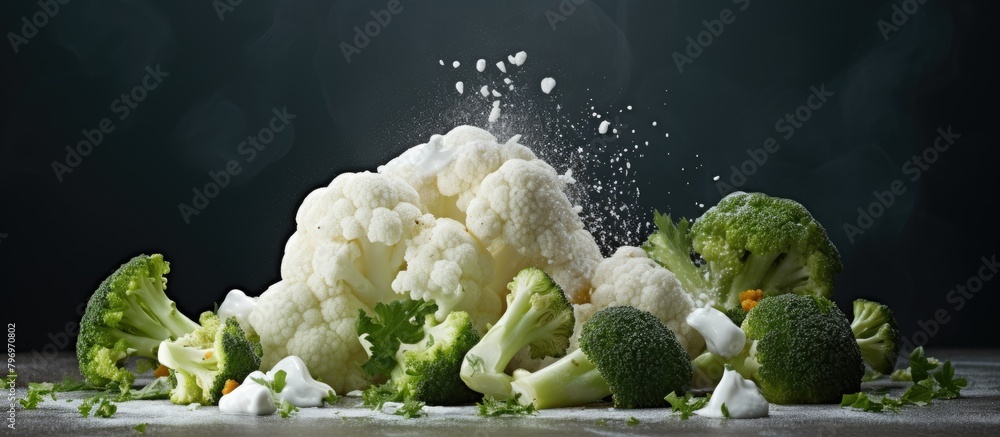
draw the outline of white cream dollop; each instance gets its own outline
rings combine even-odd
[[[257,371],[252,373],[245,379],[243,383],[231,392],[223,396],[219,401],[219,406],[220,412],[228,414],[237,414],[268,415],[272,414],[277,410],[277,406],[269,389],[252,381],[251,377],[258,378],[265,377],[262,372]]]
[[[709,352],[727,358],[733,357],[742,351],[746,342],[746,334],[728,318],[723,312],[710,307],[706,308],[698,308],[689,313],[686,319],[687,324],[699,332],[704,339]]]
[[[387,170],[396,171],[406,167],[412,167],[415,173],[421,177],[429,177],[435,175],[448,165],[454,158],[455,149],[445,146],[443,135],[432,135],[428,143],[420,144],[409,149],[387,163],[378,167],[377,171],[384,174]]]
[[[249,374],[239,386],[231,392],[223,396],[218,402],[221,413],[238,414],[269,415],[274,413],[277,409],[277,403],[284,401],[298,407],[321,407],[326,397],[335,392],[329,385],[313,379],[306,365],[300,357],[292,355],[281,360],[268,372],[255,371]],[[280,393],[273,393],[271,389],[256,382],[256,380],[273,381],[275,375],[280,371],[285,371],[285,384]]]
[[[256,333],[249,321],[249,315],[254,309],[257,303],[257,297],[248,297],[242,290],[234,289],[228,293],[218,309],[218,315],[221,320],[225,320],[231,317],[236,317],[241,327],[246,333],[251,334]]]
[[[279,400],[286,401],[298,407],[319,407],[323,405],[324,399],[334,390],[328,385],[313,379],[306,365],[301,358],[293,355],[280,360],[266,375],[268,380],[273,380],[275,374],[283,369],[286,373],[285,385],[281,392],[277,394]]]
[[[703,417],[718,418],[723,418],[727,416],[721,411],[724,403],[728,412],[728,418],[740,419],[766,417],[769,413],[769,404],[760,393],[755,383],[745,379],[733,369],[727,369],[724,373],[722,378],[712,394],[708,404],[703,408],[698,410],[694,413]]]

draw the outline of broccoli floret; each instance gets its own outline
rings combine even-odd
[[[507,309],[498,321],[466,355],[461,368],[461,378],[472,390],[497,399],[506,399],[510,393],[511,376],[504,373],[506,367],[517,352],[528,345],[531,358],[560,357],[565,354],[575,323],[573,309],[562,290],[548,275],[538,268],[527,268],[520,271],[508,285]]]
[[[834,275],[843,269],[839,253],[828,237],[825,230],[802,205],[792,200],[767,196],[761,193],[735,192],[722,199],[719,204],[709,209],[692,225],[684,217],[675,225],[670,217],[655,213],[656,232],[650,235],[643,247],[650,257],[674,272],[686,290],[695,297],[705,294],[725,309],[740,306],[739,293],[747,290],[762,289],[764,297],[788,293],[829,297],[833,294]]]
[[[665,397],[672,392],[686,392],[692,378],[692,369],[688,355],[671,331],[649,312],[626,306],[616,306],[601,310],[583,325],[580,337],[580,348],[541,370],[525,375],[517,372],[518,377],[512,382],[512,393],[520,402],[531,403],[539,409],[576,406],[598,401],[612,394],[615,408],[652,408],[666,405]]]
[[[854,318],[851,324],[851,328],[861,350],[862,357],[865,363],[874,370],[884,375],[893,373],[899,353],[899,331],[897,323],[890,308],[883,304],[863,299],[853,301],[853,308]]]
[[[747,313],[740,307],[735,307],[722,311],[735,325],[740,326],[745,318]]]
[[[242,381],[252,372],[258,370],[261,362],[260,346],[248,338],[235,317],[220,321],[218,316],[211,312],[205,312],[200,319],[202,326],[190,334],[175,340],[162,342],[159,349],[158,358],[161,363],[171,369],[176,380],[176,386],[170,393],[170,400],[177,404],[185,404],[198,403],[204,405],[214,405],[221,396],[227,380]]]
[[[466,353],[479,341],[480,337],[467,313],[463,311],[449,313],[445,321],[439,324],[432,314],[426,316],[423,328],[423,337],[419,342],[411,344],[405,343],[401,344],[396,355],[396,365],[390,373],[390,380],[385,385],[368,389],[365,394],[366,404],[376,407],[386,402],[401,402],[414,401],[432,405],[451,405],[474,402],[482,396],[469,389],[458,375]]]
[[[786,294],[765,298],[748,313],[741,326],[747,336],[747,345],[742,353],[728,360],[743,377],[754,381],[768,402],[779,404],[833,403],[840,402],[843,394],[859,392],[864,369],[860,348],[855,340],[846,316],[830,301],[823,297]],[[695,365],[715,364],[703,356],[695,359]],[[705,374],[712,374],[709,369],[703,369]]]
[[[198,328],[198,324],[178,311],[175,304],[164,292],[168,280],[163,276],[169,272],[169,265],[160,254],[137,256],[121,266],[101,283],[89,300],[81,322],[76,348],[81,373],[89,384],[104,387],[114,381],[124,389],[130,388],[136,376],[124,366],[130,357],[141,357],[156,360],[159,344],[165,340],[173,340],[188,334]]]

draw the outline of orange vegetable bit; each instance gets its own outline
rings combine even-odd
[[[222,395],[226,395],[230,393],[238,387],[239,387],[240,383],[234,380],[230,379],[228,380],[227,380],[222,391]]]

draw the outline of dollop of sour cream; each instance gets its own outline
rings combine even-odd
[[[746,343],[746,334],[737,326],[722,312],[713,308],[696,308],[686,317],[686,322],[701,334],[705,341],[708,351],[726,358],[733,357],[742,351]]]
[[[289,356],[278,362],[267,374],[267,379],[272,379],[277,372],[282,370],[286,372],[284,389],[278,395],[279,399],[290,403],[298,407],[319,407],[323,405],[323,400],[333,389],[327,384],[314,380],[302,359],[296,356]]]
[[[246,333],[251,334],[255,332],[249,322],[249,316],[256,306],[257,301],[256,297],[248,297],[243,291],[233,288],[219,306],[218,313],[220,320],[225,320],[231,317],[236,317],[241,327]]]
[[[271,392],[268,388],[258,384],[250,379],[252,377],[259,378],[265,375],[261,372],[253,372],[247,377],[243,383],[231,392],[221,397],[219,401],[219,408],[221,413],[233,414],[270,415],[276,411],[277,407]]]
[[[239,387],[222,397],[219,402],[220,412],[230,414],[271,415],[277,410],[277,403],[285,401],[297,407],[319,407],[323,405],[324,400],[331,392],[335,393],[329,385],[313,379],[304,362],[298,356],[288,356],[280,361],[267,373],[256,371],[248,375]],[[275,375],[280,371],[285,371],[285,384],[280,393],[273,393],[269,388],[259,384],[255,380],[273,381]]]
[[[742,377],[739,373],[731,369],[726,369],[721,380],[712,394],[708,404],[703,408],[695,411],[695,414],[705,417],[716,418],[723,418],[727,417],[722,408],[724,404],[729,418],[740,419],[766,417],[769,413],[769,404],[760,393],[755,383]]]

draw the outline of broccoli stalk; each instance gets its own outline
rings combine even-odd
[[[199,325],[178,311],[175,304],[164,292],[168,280],[163,276],[170,271],[169,265],[160,254],[137,256],[121,266],[102,282],[90,299],[81,322],[76,350],[81,373],[91,385],[103,387],[115,381],[124,389],[132,386],[135,375],[125,367],[126,360],[132,357],[157,358],[157,349],[162,341],[176,339],[197,329]]]
[[[512,391],[537,409],[568,407],[599,401],[612,394],[611,388],[596,367],[581,349],[577,349],[543,369],[523,376],[519,372],[515,372],[516,379],[511,383]]]
[[[580,337],[580,348],[541,370],[528,374],[515,371],[515,379],[511,384],[513,396],[523,403],[532,404],[538,409],[576,406],[599,401],[612,394],[615,408],[648,408],[666,405],[665,397],[672,392],[686,392],[692,377],[692,370],[687,352],[681,347],[674,334],[649,312],[626,306],[616,306],[601,310],[583,325]]]
[[[202,326],[190,334],[173,341],[165,341],[161,343],[158,354],[159,362],[171,369],[177,385],[170,393],[170,400],[177,404],[199,403],[205,405],[210,405],[218,402],[227,381],[242,381],[252,372],[259,369],[262,351],[259,343],[249,340],[236,318],[231,317],[222,322],[213,312],[205,312],[201,318]]]
[[[560,357],[565,354],[575,323],[572,307],[560,287],[546,274],[538,268],[527,268],[520,271],[508,285],[510,292],[507,297],[508,306],[502,317],[465,356],[460,373],[462,379],[472,390],[497,399],[505,399],[509,396],[512,377],[503,372],[517,352],[529,345],[531,358]]]
[[[655,213],[654,221],[658,230],[649,236],[643,247],[651,258],[675,273],[687,292],[697,298],[704,294],[725,310],[740,306],[739,294],[747,290],[761,289],[765,297],[788,293],[829,297],[833,294],[833,276],[842,269],[839,253],[830,241],[825,230],[802,205],[792,200],[772,197],[759,193],[735,192],[722,199],[719,204],[706,211],[692,226],[686,218],[674,224],[671,217]]]
[[[863,360],[872,369],[884,375],[893,372],[899,353],[898,326],[891,310],[886,305],[863,299],[853,301],[853,308],[854,318],[851,324],[852,331],[860,347]]]

